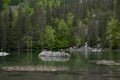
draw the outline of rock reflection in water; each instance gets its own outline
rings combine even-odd
[[[71,56],[67,53],[63,52],[56,52],[46,51],[42,51],[39,55],[40,59],[43,61],[68,61],[70,57]]]
[[[46,56],[42,56],[39,58],[43,61],[62,61],[62,62],[70,60],[69,59],[69,57],[50,57]]]

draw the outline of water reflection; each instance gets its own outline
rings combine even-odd
[[[113,60],[117,62],[120,62],[120,53],[118,52],[103,52],[101,53],[86,53],[88,54],[80,53],[71,53],[71,57],[38,57],[38,53],[34,53],[33,52],[32,57],[28,55],[30,54],[25,55],[25,54],[17,56],[12,55],[5,57],[0,58],[1,62],[0,65],[5,66],[25,65],[30,66],[32,65],[37,66],[37,65],[50,66],[67,67],[67,71],[66,69],[63,71],[57,71],[53,72],[49,71],[37,71],[39,72],[33,71],[23,71],[25,72],[20,71],[18,72],[14,71],[12,72],[0,71],[0,80],[120,80],[120,66],[102,66],[104,65],[99,66],[95,64],[91,63],[89,63],[89,61],[106,60]],[[45,69],[47,68],[45,67],[44,67]],[[56,62],[51,62],[54,61]],[[51,67],[50,69],[52,69]]]
[[[88,73],[86,72],[82,74],[77,74],[62,72],[57,72],[59,73],[55,72],[5,72],[1,74],[0,72],[0,80],[119,80],[120,78],[120,77],[113,77],[103,76],[106,74],[100,73],[97,74],[93,73]]]

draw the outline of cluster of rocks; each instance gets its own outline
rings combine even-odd
[[[84,46],[79,48],[74,48],[70,47],[69,50],[71,52],[77,51],[78,52],[86,52],[84,51],[93,52],[101,52],[102,50],[102,48],[97,48],[85,47]]]
[[[39,56],[42,61],[68,61],[70,57],[70,54],[64,52],[60,52],[46,51],[41,51],[43,52],[39,53]]]
[[[70,54],[63,52],[59,52],[47,51],[42,51],[39,55],[39,57],[69,57],[70,55]]]

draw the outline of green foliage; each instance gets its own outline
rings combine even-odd
[[[119,4],[120,0],[117,0],[113,2],[109,0],[105,1],[101,0],[102,1],[96,1],[92,0],[89,4],[89,1],[83,1],[80,5],[79,0],[73,1],[75,0],[68,1],[70,0],[0,0],[0,32],[3,34],[0,34],[0,48],[5,47],[8,51],[8,47],[13,49],[25,47],[29,48],[31,47],[31,43],[34,43],[33,44],[32,48],[39,49],[42,47],[49,48],[65,48],[71,46],[83,46],[87,41],[89,45],[90,46],[94,46],[100,43],[104,45],[103,47],[109,47],[105,45],[109,40],[110,47],[113,48],[119,48],[120,46],[120,24],[119,11],[120,13]],[[102,5],[106,3],[108,5],[102,6]],[[116,16],[111,18],[110,19],[111,16]]]
[[[3,8],[3,0],[0,0],[0,12]]]
[[[10,0],[2,0],[4,1],[4,5],[2,6],[7,7],[8,5],[11,1],[12,0]]]
[[[84,44],[85,38],[87,34],[86,34],[84,30],[86,30],[86,28],[83,23],[82,21],[79,21],[78,25],[78,29],[76,29],[80,31],[77,32],[76,43],[78,46],[79,46],[83,44]]]
[[[34,9],[29,7],[27,4],[26,9],[26,11],[28,15],[29,18],[34,12]]]
[[[63,48],[64,47],[68,47],[69,45],[69,29],[67,25],[64,20],[61,19],[58,24],[57,33],[57,39],[56,44],[57,42],[58,47]]]
[[[48,6],[49,6],[51,10],[53,6],[55,1],[53,0],[49,0],[48,2]]]
[[[28,48],[31,48],[32,46],[31,47],[32,43],[32,38],[28,35],[24,35],[26,36],[23,36],[22,40],[23,44],[22,42],[23,46],[24,46]]]
[[[74,16],[72,13],[68,13],[68,15],[67,22],[68,26],[72,27],[73,26]]]
[[[60,7],[61,1],[60,0],[56,0],[56,3],[58,7]]]
[[[41,6],[44,11],[45,11],[48,4],[47,0],[38,0],[37,6]]]
[[[10,6],[11,5],[17,5],[22,2],[27,1],[25,0],[11,0]]]
[[[120,25],[119,27],[118,22],[115,18],[111,18],[109,22],[108,23],[108,36],[109,34],[108,39],[110,41],[110,45],[112,48],[116,48],[120,47]]]
[[[57,7],[60,7],[60,0],[38,0],[37,5],[37,6],[41,6],[43,11],[46,12],[46,10],[49,6],[50,10],[52,10],[54,5]]]
[[[46,28],[44,36],[45,42],[44,40],[46,48],[50,48],[50,49],[54,47],[55,37],[55,33],[54,35],[55,31],[51,26],[47,25]]]
[[[0,11],[6,8],[11,1],[12,0],[0,0]]]

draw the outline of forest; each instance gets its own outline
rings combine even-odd
[[[50,49],[51,48],[55,49],[68,48],[74,46],[76,46],[80,47],[85,45],[86,41],[90,47],[96,47],[94,46],[100,45],[101,48],[120,49],[120,0],[0,0],[0,50],[3,51],[9,51],[16,50],[21,51],[25,49],[34,49],[38,50],[44,48]]]

